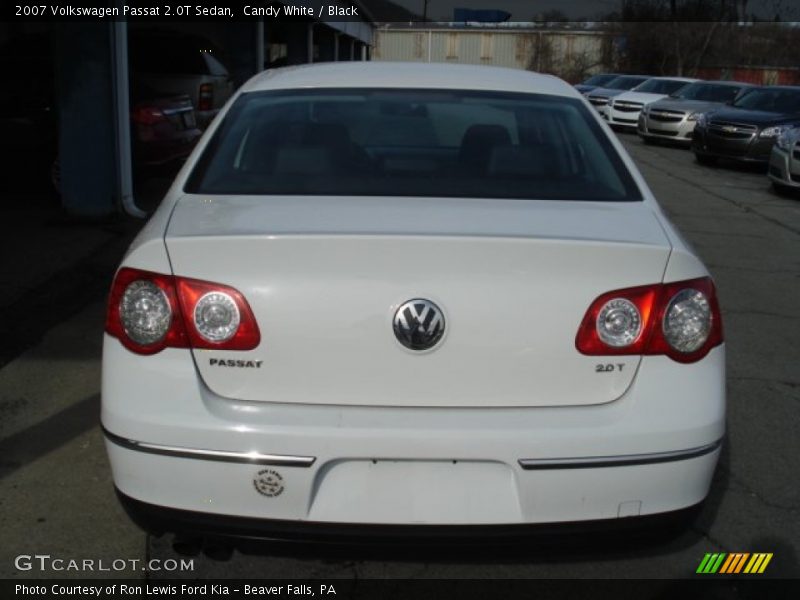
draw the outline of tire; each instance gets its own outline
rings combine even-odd
[[[654,145],[656,144],[656,140],[652,138],[644,136],[640,136],[644,144],[649,145]]]
[[[712,166],[716,165],[718,161],[718,157],[708,155],[695,153],[696,162],[702,165],[707,166]]]

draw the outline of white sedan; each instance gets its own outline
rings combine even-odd
[[[109,300],[103,356],[102,421],[116,489],[136,521],[158,530],[272,536],[288,530],[331,527],[516,525],[620,519],[675,511],[701,503],[708,491],[723,440],[725,419],[724,348],[719,306],[709,272],[668,221],[628,155],[588,103],[571,86],[551,76],[491,67],[389,63],[339,63],[270,70],[245,83],[207,130],[153,217],[132,245],[115,277]]]

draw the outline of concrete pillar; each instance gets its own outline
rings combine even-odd
[[[256,64],[258,59],[255,40],[258,27],[257,23],[245,21],[234,21],[220,25],[219,29],[222,42],[225,48],[225,53],[227,60],[226,65],[229,70],[235,86],[238,87],[263,68],[256,69]]]
[[[255,54],[256,52],[255,68],[257,73],[263,70],[265,66],[266,58],[265,54],[266,50],[265,30],[264,23],[264,18],[260,17],[256,22],[255,41]]]
[[[315,44],[318,50],[318,62],[329,62],[335,60],[335,53],[336,35],[334,31],[323,25],[318,25],[315,29]]]
[[[56,92],[59,121],[59,156],[61,172],[61,193],[63,206],[68,213],[83,216],[104,216],[116,211],[116,142],[114,132],[114,102],[112,70],[112,23],[59,22],[55,29]]]
[[[283,26],[286,38],[287,50],[287,64],[303,64],[309,61],[308,35],[309,37],[308,27],[306,23],[287,22]]]
[[[307,23],[307,44],[306,63],[314,63],[314,57],[315,33],[314,31],[315,23]]]

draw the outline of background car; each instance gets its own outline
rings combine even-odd
[[[619,76],[619,74],[602,73],[593,75],[582,82],[574,86],[578,91],[585,95],[589,92],[610,82]]]
[[[800,127],[794,127],[783,132],[776,140],[771,152],[768,170],[768,175],[775,190],[781,193],[797,192],[800,188]]]
[[[138,82],[131,90],[130,104],[131,146],[134,164],[139,175],[160,167],[171,169],[173,176],[182,161],[188,157],[202,133],[197,126],[194,108],[189,98],[184,95],[164,94]],[[56,192],[61,190],[60,171],[60,161],[57,156],[52,165],[51,178]]]
[[[750,84],[732,81],[698,81],[688,85],[673,93],[668,97],[645,106],[641,112],[637,126],[637,132],[646,142],[658,140],[662,140],[690,145],[697,118],[700,114],[720,108],[724,105],[732,103],[738,95],[754,86]]]
[[[143,167],[161,165],[176,161],[182,161],[187,158],[202,133],[198,127],[194,108],[188,96],[182,95],[168,94],[151,89],[147,85],[140,84],[131,90],[131,110],[132,142],[135,164]]]
[[[730,106],[705,114],[697,119],[692,145],[697,161],[704,164],[712,164],[720,158],[732,159],[741,162],[767,165],[775,140],[784,132],[800,123],[800,87],[786,86],[766,86],[749,90],[734,101]]]
[[[648,76],[638,75],[620,75],[603,86],[594,89],[587,95],[587,99],[601,115],[605,116],[607,109],[607,105],[610,99],[643,83],[652,77]]]
[[[428,535],[447,535],[440,526],[502,526],[607,520],[612,526],[627,518],[680,511],[701,502],[709,490],[725,428],[725,353],[719,307],[710,274],[667,219],[623,147],[573,87],[555,78],[519,70],[464,65],[342,62],[272,70],[252,78],[218,119],[122,262],[109,297],[103,351],[102,422],[115,485],[124,505],[139,523],[204,534],[272,536],[290,531],[386,534],[386,525],[425,528]]]
[[[132,29],[129,38],[129,53],[130,67],[137,81],[161,92],[188,96],[195,109],[197,121],[201,129],[205,128],[233,93],[234,85],[230,74],[213,42],[203,37],[162,30],[152,30]]]
[[[631,90],[618,95],[610,99],[605,112],[605,117],[612,126],[627,129],[632,129],[636,128],[640,112],[644,106],[661,99],[683,88],[688,84],[697,81],[696,79],[684,78],[654,77],[639,85]]]

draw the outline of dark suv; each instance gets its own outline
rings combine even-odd
[[[711,164],[722,158],[751,163],[767,163],[775,140],[785,131],[800,124],[800,87],[780,86],[767,86],[753,89],[738,98],[729,106],[698,116],[692,143],[692,148],[698,161],[703,164]]]

